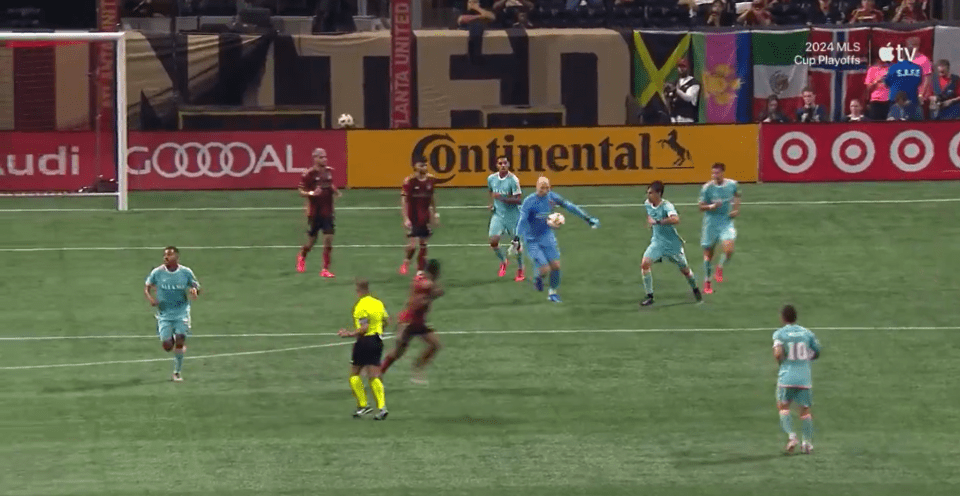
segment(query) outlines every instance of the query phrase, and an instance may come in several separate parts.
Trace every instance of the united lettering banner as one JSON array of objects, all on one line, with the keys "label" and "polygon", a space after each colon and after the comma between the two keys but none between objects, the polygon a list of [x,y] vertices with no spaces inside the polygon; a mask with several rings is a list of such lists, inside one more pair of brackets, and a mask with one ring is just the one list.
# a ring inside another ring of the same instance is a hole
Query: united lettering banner
[{"label": "united lettering banner", "polygon": [[[347,184],[346,144],[345,131],[332,131],[298,132],[130,132],[127,152],[129,189],[134,190],[211,190],[296,188],[301,174],[311,166],[313,149],[320,148],[326,149],[329,165],[334,168],[334,183],[341,188]],[[0,132],[0,160],[0,187],[1,191],[74,191],[92,184],[97,176],[116,177],[112,137],[97,143],[97,134],[92,132],[58,133],[18,133]]]},{"label": "united lettering banner", "polygon": [[760,179],[764,182],[831,182],[856,181],[960,180],[960,121],[932,121],[928,122],[883,122],[864,124],[799,124],[762,124],[760,130]]},{"label": "united lettering banner", "polygon": [[711,166],[718,161],[726,164],[728,177],[745,182],[753,182],[757,180],[756,161],[758,130],[756,125],[707,125],[703,126],[530,129],[353,131],[348,133],[349,186],[364,188],[397,188],[411,171],[412,163],[421,158],[425,159],[430,170],[444,186],[473,187],[486,185],[487,176],[497,170],[496,160],[499,155],[507,156],[523,185],[533,185],[539,176],[546,175],[555,185],[620,185],[643,184],[658,180],[673,184],[700,183],[709,180]]}]

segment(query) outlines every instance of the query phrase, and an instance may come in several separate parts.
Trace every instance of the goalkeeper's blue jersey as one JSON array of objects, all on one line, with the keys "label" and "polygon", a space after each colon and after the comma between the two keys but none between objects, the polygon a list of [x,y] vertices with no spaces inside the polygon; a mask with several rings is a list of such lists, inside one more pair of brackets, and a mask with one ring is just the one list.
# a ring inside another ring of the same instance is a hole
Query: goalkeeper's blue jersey
[{"label": "goalkeeper's blue jersey", "polygon": [[529,241],[555,239],[553,230],[547,223],[548,216],[552,213],[554,206],[565,206],[569,203],[561,196],[551,191],[542,197],[534,193],[526,197],[520,207],[520,217],[517,228],[517,235]]}]

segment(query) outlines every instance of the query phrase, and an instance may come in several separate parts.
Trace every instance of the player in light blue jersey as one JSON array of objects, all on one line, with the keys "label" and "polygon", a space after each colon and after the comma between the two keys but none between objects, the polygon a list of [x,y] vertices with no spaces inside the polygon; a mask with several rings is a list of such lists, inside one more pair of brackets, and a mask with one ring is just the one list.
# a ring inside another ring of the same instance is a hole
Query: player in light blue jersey
[{"label": "player in light blue jersey", "polygon": [[[498,276],[504,278],[509,261],[499,247],[501,236],[505,234],[511,239],[516,236],[516,227],[519,221],[519,210],[522,199],[522,193],[518,177],[510,172],[510,164],[507,157],[503,156],[497,158],[498,172],[488,176],[487,183],[491,202],[489,207],[491,211],[491,216],[488,233],[490,245],[500,261]],[[523,259],[521,252],[517,251],[516,256],[518,266],[515,281],[524,281]]]},{"label": "player in light blue jersey", "polygon": [[704,293],[712,295],[713,291],[711,280],[712,274],[712,263],[715,248],[718,242],[722,244],[723,253],[716,268],[716,282],[723,282],[723,266],[732,257],[737,233],[734,224],[734,220],[739,214],[741,199],[739,185],[736,181],[724,178],[725,164],[716,162],[712,167],[712,180],[703,185],[700,193],[698,202],[700,211],[704,213],[701,237],[701,245],[704,255]]},{"label": "player in light blue jersey", "polygon": [[781,427],[788,436],[788,443],[784,451],[791,454],[798,444],[797,437],[793,430],[790,408],[792,402],[799,403],[803,434],[801,453],[810,454],[813,450],[813,421],[810,409],[812,405],[812,383],[811,362],[819,357],[821,350],[820,344],[813,332],[796,324],[797,312],[793,306],[787,305],[781,311],[782,327],[773,333],[773,350],[774,356],[780,366],[778,376],[776,397]]},{"label": "player in light blue jersey", "polygon": [[687,280],[697,301],[702,301],[702,297],[696,283],[695,277],[689,266],[683,249],[684,241],[676,230],[676,225],[680,223],[680,218],[673,204],[663,198],[664,184],[660,181],[654,181],[647,189],[647,198],[645,205],[648,226],[652,229],[651,243],[644,253],[641,264],[643,284],[647,297],[641,301],[640,306],[648,306],[654,303],[652,268],[652,264],[666,259],[676,264]]},{"label": "player in light blue jersey", "polygon": [[173,246],[164,249],[163,265],[152,270],[146,280],[144,294],[152,306],[156,307],[157,329],[164,351],[174,351],[174,365],[173,380],[179,382],[183,380],[181,373],[184,355],[186,350],[185,341],[190,332],[191,319],[190,315],[191,301],[197,299],[200,289],[200,285],[191,269],[179,264],[179,249]]},{"label": "player in light blue jersey", "polygon": [[543,291],[543,278],[549,274],[550,286],[548,300],[557,303],[561,301],[557,291],[561,281],[560,264],[560,253],[553,230],[554,226],[548,224],[547,219],[552,212],[554,206],[560,206],[584,220],[593,228],[598,228],[600,224],[599,220],[590,216],[578,206],[551,191],[550,181],[545,177],[540,177],[537,182],[536,192],[526,197],[520,206],[520,216],[513,244],[516,251],[521,249],[520,241],[522,237],[527,255],[533,260],[539,270],[534,282],[538,291]]}]

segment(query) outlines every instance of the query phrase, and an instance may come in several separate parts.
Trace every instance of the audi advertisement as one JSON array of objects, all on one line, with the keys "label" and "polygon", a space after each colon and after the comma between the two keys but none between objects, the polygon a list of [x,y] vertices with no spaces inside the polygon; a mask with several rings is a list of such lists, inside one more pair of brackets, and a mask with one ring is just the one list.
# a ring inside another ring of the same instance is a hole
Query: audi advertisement
[{"label": "audi advertisement", "polygon": [[948,121],[934,122],[883,122],[864,125],[836,124],[762,125],[760,133],[760,180],[764,182],[821,182],[866,181],[960,180],[960,123]]},{"label": "audi advertisement", "polygon": [[[338,130],[318,131],[241,132],[129,132],[127,154],[130,190],[215,190],[280,189],[295,188],[301,175],[311,164],[311,152],[318,147],[327,150],[329,164],[334,168],[334,181],[339,188],[347,185],[346,154],[346,133]],[[88,186],[99,176],[115,178],[115,141],[112,135],[98,135],[92,132],[59,133],[0,133],[0,191],[72,191]]]}]

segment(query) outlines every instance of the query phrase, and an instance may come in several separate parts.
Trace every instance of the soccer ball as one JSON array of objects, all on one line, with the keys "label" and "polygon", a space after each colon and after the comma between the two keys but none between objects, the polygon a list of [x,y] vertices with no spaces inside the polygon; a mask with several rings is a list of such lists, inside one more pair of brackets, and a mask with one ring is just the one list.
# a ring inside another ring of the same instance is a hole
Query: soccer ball
[{"label": "soccer ball", "polygon": [[565,219],[563,215],[558,212],[554,212],[549,215],[547,219],[547,223],[552,227],[559,227],[565,223]]},{"label": "soccer ball", "polygon": [[350,128],[354,127],[354,120],[351,114],[343,114],[338,118],[338,123],[339,127],[344,128]]}]

